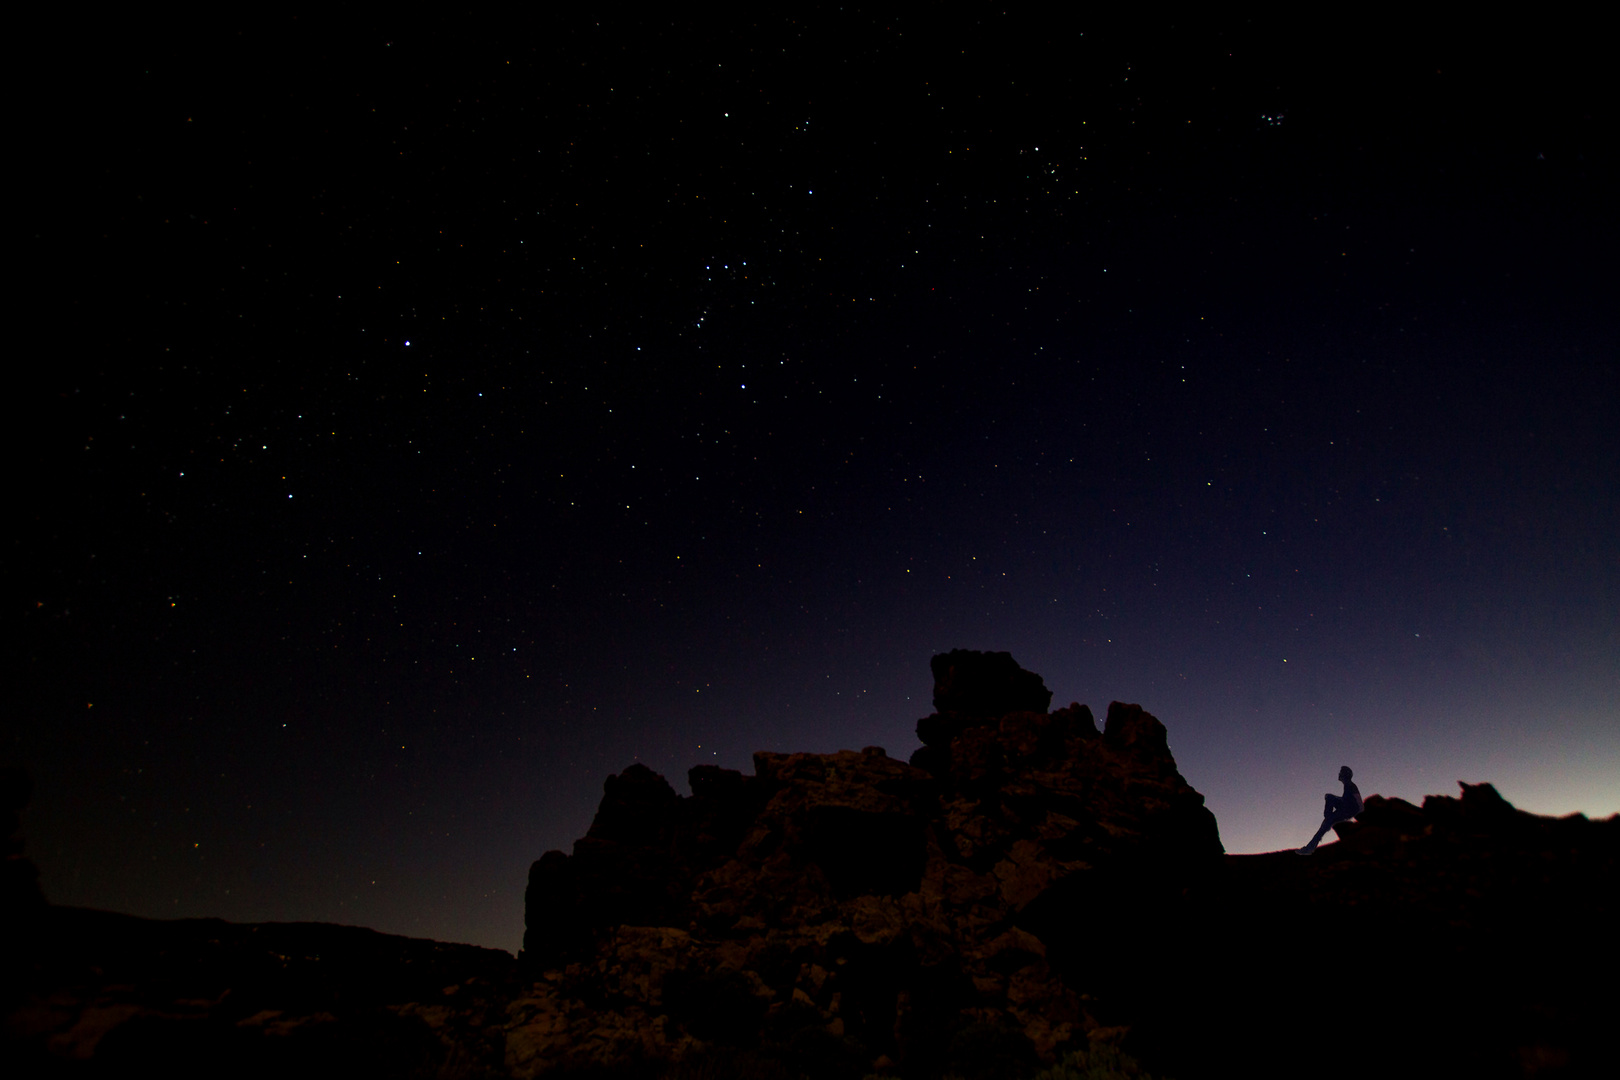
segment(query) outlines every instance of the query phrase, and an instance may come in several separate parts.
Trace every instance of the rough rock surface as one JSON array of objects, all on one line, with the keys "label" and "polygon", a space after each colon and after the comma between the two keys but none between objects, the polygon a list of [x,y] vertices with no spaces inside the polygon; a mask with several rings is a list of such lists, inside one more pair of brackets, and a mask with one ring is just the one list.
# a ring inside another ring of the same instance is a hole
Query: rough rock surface
[{"label": "rough rock surface", "polygon": [[1222,851],[1213,817],[1176,769],[1162,725],[1138,706],[1113,703],[1102,731],[1082,704],[1047,714],[1050,691],[1006,655],[959,651],[934,658],[937,713],[917,725],[929,751],[909,765],[875,747],[832,754],[756,754],[754,776],[704,766],[691,771],[689,799],[641,765],[608,780],[600,812],[572,855],[549,852],[530,871],[524,963],[542,974],[533,995],[517,1004],[508,1065],[527,1076],[559,1064],[612,1061],[630,1049],[655,1057],[678,1056],[699,1043],[818,1045],[821,1055],[937,1073],[965,1037],[1010,1047],[1034,1064],[1096,1026],[1076,986],[1053,973],[1042,941],[1021,925],[1026,908],[1060,882],[1100,881],[1149,868],[1170,878],[1219,860]]},{"label": "rough rock surface", "polygon": [[1120,1041],[1156,1075],[1572,1077],[1612,1073],[1617,947],[1612,884],[1620,877],[1620,819],[1545,818],[1515,810],[1487,783],[1416,805],[1377,796],[1318,853],[1222,856],[1213,819],[1176,770],[1161,724],[1138,707],[1114,703],[1100,732],[1084,705],[1045,713],[1041,680],[991,653],[936,657],[937,702],[953,706],[919,722],[925,746],[908,765],[875,748],[834,754],[757,754],[754,776],[704,766],[692,771],[690,798],[639,765],[608,780],[598,816],[572,853],[549,852],[531,869],[523,956],[316,924],[231,925],[215,920],[154,921],[39,904],[26,888],[6,927],[0,1056],[19,1075],[354,1076],[703,1078],[894,1077],[1021,1080],[1073,1044]]}]

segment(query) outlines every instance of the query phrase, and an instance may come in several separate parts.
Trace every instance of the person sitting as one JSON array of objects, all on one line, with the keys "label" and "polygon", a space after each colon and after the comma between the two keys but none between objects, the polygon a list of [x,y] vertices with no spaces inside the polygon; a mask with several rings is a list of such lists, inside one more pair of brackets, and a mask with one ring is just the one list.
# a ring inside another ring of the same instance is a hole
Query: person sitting
[{"label": "person sitting", "polygon": [[1335,823],[1352,819],[1360,813],[1364,804],[1358,788],[1352,781],[1352,770],[1347,766],[1342,766],[1337,777],[1344,785],[1343,795],[1337,796],[1330,793],[1325,795],[1325,804],[1322,824],[1308,844],[1298,850],[1297,854],[1306,855],[1313,853],[1321,839]]}]

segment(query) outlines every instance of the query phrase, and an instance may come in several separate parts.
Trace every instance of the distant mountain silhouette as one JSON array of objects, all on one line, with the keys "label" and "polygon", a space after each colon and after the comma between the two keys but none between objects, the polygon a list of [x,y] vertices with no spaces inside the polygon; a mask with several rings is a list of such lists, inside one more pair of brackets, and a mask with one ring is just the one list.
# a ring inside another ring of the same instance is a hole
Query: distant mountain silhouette
[{"label": "distant mountain silhouette", "polygon": [[161,923],[54,907],[15,917],[18,977],[7,987],[7,1056],[65,1075],[163,1061],[172,1075],[222,1066],[252,1076],[340,1060],[369,1075],[543,1076],[1028,1077],[1070,1050],[1119,1046],[1158,1075],[1358,1076],[1588,1076],[1610,1051],[1599,1040],[1615,1013],[1613,899],[1620,819],[1543,818],[1513,809],[1489,784],[1463,785],[1461,798],[1430,796],[1421,807],[1377,796],[1315,856],[1224,856],[1213,817],[1176,769],[1163,725],[1136,705],[1112,703],[1101,731],[1083,704],[1049,712],[1050,691],[1006,654],[957,651],[933,658],[936,713],[917,722],[922,746],[907,764],[874,747],[831,754],[756,754],[753,776],[702,765],[689,772],[689,798],[640,764],[608,779],[596,819],[571,853],[548,852],[530,868],[524,949],[516,961],[502,953],[315,925],[234,926],[210,920]]}]

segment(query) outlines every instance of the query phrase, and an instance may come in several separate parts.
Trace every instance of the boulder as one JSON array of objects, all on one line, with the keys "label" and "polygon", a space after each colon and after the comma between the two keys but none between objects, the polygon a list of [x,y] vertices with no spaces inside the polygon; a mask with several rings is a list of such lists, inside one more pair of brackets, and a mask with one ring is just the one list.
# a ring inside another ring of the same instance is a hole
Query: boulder
[{"label": "boulder", "polygon": [[1049,708],[1052,696],[1039,675],[1022,669],[1008,652],[986,652],[959,649],[932,657],[930,664],[935,681],[933,703],[938,712],[977,718],[996,718],[1010,713],[1027,711],[1044,712]]}]

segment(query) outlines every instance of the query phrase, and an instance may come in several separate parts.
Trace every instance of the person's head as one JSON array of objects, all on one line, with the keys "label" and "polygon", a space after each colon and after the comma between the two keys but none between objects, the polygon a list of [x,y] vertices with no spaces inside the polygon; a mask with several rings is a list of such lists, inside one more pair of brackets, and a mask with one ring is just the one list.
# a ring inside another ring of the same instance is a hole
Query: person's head
[{"label": "person's head", "polygon": [[1349,766],[1341,766],[1339,773],[1339,778],[1341,782],[1349,782],[1354,774]]}]

